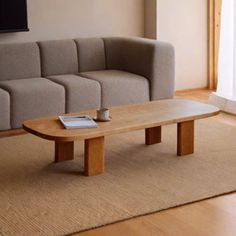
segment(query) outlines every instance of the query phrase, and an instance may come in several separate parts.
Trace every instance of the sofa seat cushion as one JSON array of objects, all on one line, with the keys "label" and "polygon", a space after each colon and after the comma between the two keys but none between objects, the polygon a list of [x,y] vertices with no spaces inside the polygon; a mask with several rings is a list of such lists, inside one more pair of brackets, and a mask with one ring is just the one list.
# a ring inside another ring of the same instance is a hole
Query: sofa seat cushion
[{"label": "sofa seat cushion", "polygon": [[149,91],[149,81],[144,77],[134,74],[123,71],[117,70],[104,70],[102,71],[96,71],[86,72],[80,73],[81,76],[92,79],[97,81],[101,84],[102,90],[102,106],[107,107],[123,105],[127,104],[138,103],[150,100]]},{"label": "sofa seat cushion", "polygon": [[76,75],[68,74],[64,74],[66,75],[51,76],[47,78],[65,87],[66,93],[66,111],[67,113],[83,111],[83,110],[96,109],[100,107],[101,103],[101,88],[100,84],[96,81],[85,78]]},{"label": "sofa seat cushion", "polygon": [[0,90],[0,130],[7,130],[11,128],[10,123],[10,97],[9,93],[1,89]]},{"label": "sofa seat cushion", "polygon": [[20,128],[25,120],[40,117],[55,115],[65,112],[65,91],[63,87],[47,79],[41,78],[32,78],[30,79],[23,79],[4,81],[0,81],[0,87],[9,92],[10,96],[11,104],[11,124],[12,128]]}]

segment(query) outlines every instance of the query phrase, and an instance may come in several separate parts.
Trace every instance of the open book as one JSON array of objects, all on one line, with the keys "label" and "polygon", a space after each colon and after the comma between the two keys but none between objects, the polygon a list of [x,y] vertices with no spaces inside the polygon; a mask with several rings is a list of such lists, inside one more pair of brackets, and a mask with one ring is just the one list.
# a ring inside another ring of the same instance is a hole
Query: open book
[{"label": "open book", "polygon": [[59,118],[62,123],[66,129],[83,128],[96,128],[97,126],[96,122],[90,117],[88,116],[59,116]]}]

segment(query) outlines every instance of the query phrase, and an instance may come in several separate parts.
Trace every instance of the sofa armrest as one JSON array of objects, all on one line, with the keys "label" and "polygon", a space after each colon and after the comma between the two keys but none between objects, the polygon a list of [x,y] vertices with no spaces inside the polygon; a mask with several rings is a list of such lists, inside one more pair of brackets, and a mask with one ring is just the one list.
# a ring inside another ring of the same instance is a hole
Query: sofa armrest
[{"label": "sofa armrest", "polygon": [[130,38],[113,37],[109,38],[104,38],[105,49],[106,53],[106,65],[107,69],[111,69],[122,70],[140,75],[146,77],[150,82],[150,99],[153,100],[173,98],[174,92],[175,66],[175,55],[173,46],[168,43],[148,39],[140,38]]}]

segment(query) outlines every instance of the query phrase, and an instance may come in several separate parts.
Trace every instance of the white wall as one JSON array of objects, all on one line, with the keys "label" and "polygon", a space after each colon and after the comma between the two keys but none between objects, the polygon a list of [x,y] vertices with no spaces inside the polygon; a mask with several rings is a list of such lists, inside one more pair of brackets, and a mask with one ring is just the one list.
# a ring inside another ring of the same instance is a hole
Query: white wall
[{"label": "white wall", "polygon": [[176,54],[176,90],[206,87],[207,85],[207,0],[157,0],[157,37],[158,39],[171,42],[175,46]]},{"label": "white wall", "polygon": [[58,39],[79,37],[102,36],[144,36],[144,0],[28,0],[28,15],[30,32],[13,33],[0,35],[0,43],[11,42],[19,42],[43,40]]}]

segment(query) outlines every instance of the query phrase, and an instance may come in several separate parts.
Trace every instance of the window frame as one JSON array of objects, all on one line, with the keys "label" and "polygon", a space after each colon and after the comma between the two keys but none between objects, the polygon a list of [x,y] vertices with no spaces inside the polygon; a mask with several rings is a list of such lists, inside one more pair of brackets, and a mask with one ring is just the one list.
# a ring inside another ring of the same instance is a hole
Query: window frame
[{"label": "window frame", "polygon": [[220,32],[220,26],[221,12],[222,0],[208,0],[208,88],[211,89],[216,89],[217,85],[218,75],[218,56],[219,52]]}]

